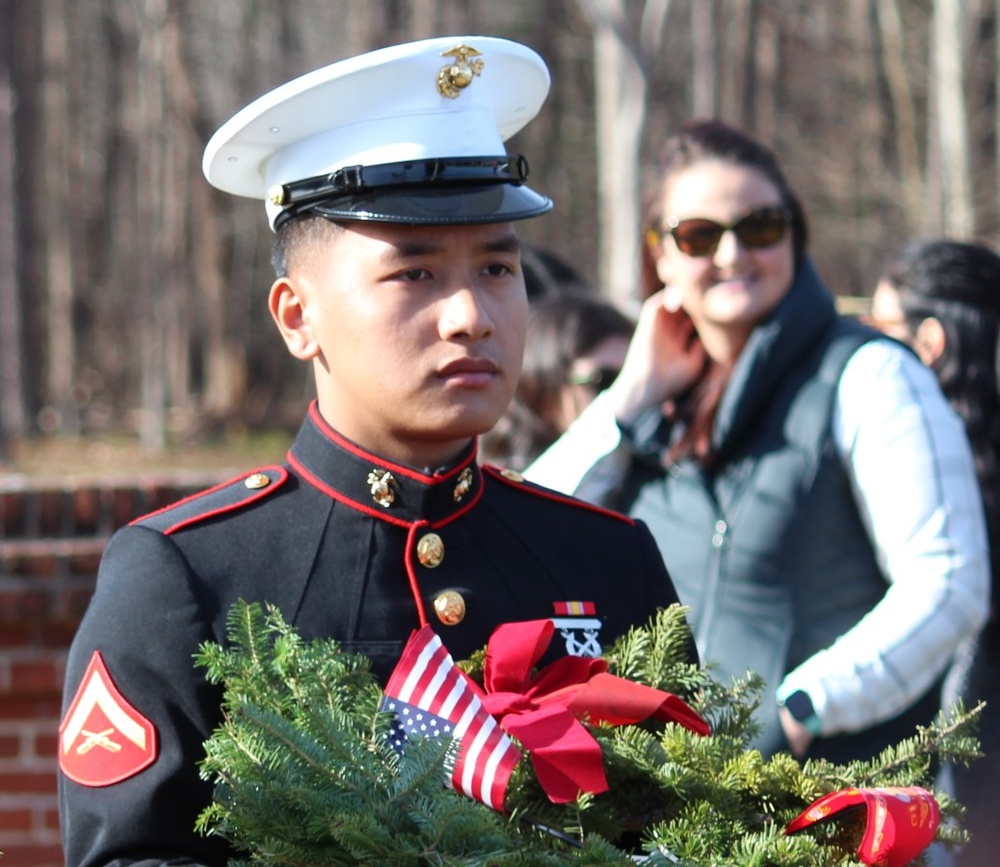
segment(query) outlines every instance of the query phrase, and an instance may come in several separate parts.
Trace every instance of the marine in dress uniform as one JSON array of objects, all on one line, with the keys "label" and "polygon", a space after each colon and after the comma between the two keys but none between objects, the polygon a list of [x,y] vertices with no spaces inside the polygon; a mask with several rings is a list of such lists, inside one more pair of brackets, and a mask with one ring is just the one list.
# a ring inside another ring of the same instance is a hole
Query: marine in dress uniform
[{"label": "marine in dress uniform", "polygon": [[[224,865],[234,853],[220,840],[195,834],[195,817],[211,800],[211,787],[197,775],[204,742],[221,721],[219,689],[207,683],[191,658],[203,642],[226,643],[226,616],[237,599],[274,604],[304,637],[335,637],[347,651],[367,654],[382,681],[388,677],[413,629],[430,622],[456,660],[479,650],[499,623],[551,617],[558,631],[549,654],[600,655],[602,646],[677,598],[652,537],[642,524],[527,483],[518,474],[478,464],[475,437],[443,467],[417,467],[374,452],[338,431],[323,414],[322,399],[312,404],[284,464],[254,471],[138,520],[113,536],[101,564],[97,588],[70,653],[59,745],[61,826],[69,865]],[[537,113],[549,85],[545,66],[533,51],[505,40],[467,37],[425,41],[382,50],[318,70],[260,98],[219,130],[206,149],[206,173],[213,184],[238,194],[259,196],[266,189],[272,227],[307,212],[333,219],[432,225],[502,223],[546,212],[552,203],[525,185],[525,161],[505,156],[502,142]],[[369,97],[361,111],[358,93]]]}]

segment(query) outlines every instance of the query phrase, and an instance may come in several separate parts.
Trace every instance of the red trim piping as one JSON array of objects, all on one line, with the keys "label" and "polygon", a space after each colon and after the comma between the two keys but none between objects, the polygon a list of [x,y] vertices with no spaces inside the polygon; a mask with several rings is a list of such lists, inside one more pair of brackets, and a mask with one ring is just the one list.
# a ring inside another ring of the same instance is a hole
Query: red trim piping
[{"label": "red trim piping", "polygon": [[187,497],[156,511],[130,522],[131,525],[189,503],[216,492],[232,486],[256,473],[268,470],[278,473],[278,478],[249,496],[241,499],[234,503],[184,519],[164,530],[164,535],[170,535],[188,526],[219,515],[239,509],[268,495],[288,479],[288,471],[279,466],[269,466],[248,472],[210,488]]},{"label": "red trim piping", "polygon": [[312,401],[309,411],[310,416],[322,433],[341,447],[353,455],[371,462],[375,467],[388,469],[396,474],[433,485],[444,483],[460,473],[464,469],[472,464],[475,454],[475,449],[467,460],[460,463],[443,475],[428,475],[402,465],[389,461],[382,457],[366,451],[345,438],[333,429],[325,420],[319,412],[317,401]]},{"label": "red trim piping", "polygon": [[[365,514],[403,528],[413,527],[413,522],[393,515],[386,510],[379,510],[360,503],[327,484],[312,473],[290,452],[286,455],[289,463],[307,482],[332,498]],[[483,497],[484,485],[480,485],[468,503],[445,518],[432,523],[422,519],[415,523],[422,523],[431,528],[439,528],[445,526],[468,512]]]},{"label": "red trim piping", "polygon": [[484,474],[496,479],[511,487],[531,493],[541,498],[574,507],[619,520],[632,526],[636,525],[635,519],[619,512],[611,510],[537,486],[531,483],[518,482],[506,478],[497,467],[490,465],[483,465]]},{"label": "red trim piping", "polygon": [[332,498],[368,515],[388,522],[397,526],[407,528],[411,526],[411,522],[388,514],[384,507],[381,511],[361,504],[328,485],[309,471],[289,452],[287,459],[292,467],[308,482],[314,487],[325,493]]},{"label": "red trim piping", "polygon": [[415,521],[410,528],[407,539],[405,553],[405,563],[410,590],[416,605],[421,627],[428,625],[425,608],[420,590],[418,577],[413,564],[413,550],[417,532],[421,529],[430,525],[425,521]]}]

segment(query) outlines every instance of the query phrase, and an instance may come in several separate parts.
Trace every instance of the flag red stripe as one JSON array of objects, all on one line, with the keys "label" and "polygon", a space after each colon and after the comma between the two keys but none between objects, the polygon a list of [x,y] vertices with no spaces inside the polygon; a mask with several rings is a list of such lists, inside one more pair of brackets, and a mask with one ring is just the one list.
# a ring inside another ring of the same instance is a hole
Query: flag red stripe
[{"label": "flag red stripe", "polygon": [[427,625],[412,636],[386,686],[385,694],[421,708],[452,723],[454,737],[459,745],[458,756],[450,777],[455,788],[495,809],[502,809],[504,795],[510,776],[520,757],[520,752],[486,709],[453,661],[437,635]]}]

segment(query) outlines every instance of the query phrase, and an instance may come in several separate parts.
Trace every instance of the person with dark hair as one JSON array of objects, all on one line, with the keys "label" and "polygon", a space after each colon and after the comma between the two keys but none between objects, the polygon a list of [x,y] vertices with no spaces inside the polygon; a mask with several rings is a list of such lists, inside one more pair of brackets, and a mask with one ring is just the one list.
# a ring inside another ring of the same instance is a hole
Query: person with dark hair
[{"label": "person with dark hair", "polygon": [[578,271],[564,259],[552,251],[534,245],[526,244],[522,251],[522,262],[526,291],[529,301],[543,298],[568,294],[587,294],[590,290],[588,283]]},{"label": "person with dark hair", "polygon": [[635,323],[608,300],[575,293],[537,298],[530,303],[523,367],[513,400],[493,430],[481,438],[481,454],[483,460],[522,470],[559,437],[597,395],[611,384],[621,368]]},{"label": "person with dark hair", "polygon": [[993,607],[984,631],[960,646],[945,685],[943,704],[947,707],[960,698],[967,706],[986,701],[978,729],[985,758],[968,767],[956,765],[949,768],[954,796],[967,808],[963,826],[971,832],[971,843],[955,854],[955,863],[964,867],[984,867],[995,864],[1000,845],[1000,828],[994,816],[995,789],[1000,751],[1000,627],[996,607],[1000,578],[1000,355],[1000,255],[983,244],[937,239],[911,242],[884,269],[872,298],[871,324],[910,345],[937,376],[946,397],[965,424],[974,455],[986,516],[991,551]]},{"label": "person with dark hair", "polygon": [[850,318],[841,317],[807,254],[807,227],[803,209],[770,150],[732,125],[712,120],[687,122],[668,142],[647,214],[646,261],[650,286],[621,375],[525,473],[532,480],[619,509],[648,522],[690,617],[700,656],[724,677],[755,671],[766,681],[754,744],[766,754],[789,748],[795,755],[844,761],[870,757],[931,721],[940,708],[940,684],[954,649],[983,626],[989,604],[988,553],[982,507],[968,438],[933,376],[908,349]]},{"label": "person with dark hair", "polygon": [[497,626],[514,621],[550,619],[560,635],[541,662],[569,655],[598,657],[608,643],[678,600],[650,532],[636,521],[527,484],[518,474],[479,466],[476,438],[494,425],[512,396],[521,368],[527,303],[516,222],[549,212],[552,201],[526,185],[526,158],[507,154],[503,143],[537,114],[550,85],[546,65],[533,50],[508,40],[471,36],[433,39],[386,48],[311,72],[257,99],[224,124],[207,144],[203,166],[209,182],[227,193],[263,199],[275,236],[275,278],[268,296],[268,309],[291,355],[312,367],[317,394],[283,465],[261,468],[134,522],[114,535],[102,560],[96,590],[69,653],[59,749],[61,829],[69,865],[226,865],[238,856],[224,838],[195,833],[196,816],[212,802],[212,784],[198,776],[205,742],[222,721],[221,689],[195,668],[194,655],[205,643],[228,644],[227,621],[237,600],[274,607],[303,639],[334,638],[345,652],[365,655],[379,681],[386,682],[413,631],[433,625],[448,653],[460,660],[482,649]]}]

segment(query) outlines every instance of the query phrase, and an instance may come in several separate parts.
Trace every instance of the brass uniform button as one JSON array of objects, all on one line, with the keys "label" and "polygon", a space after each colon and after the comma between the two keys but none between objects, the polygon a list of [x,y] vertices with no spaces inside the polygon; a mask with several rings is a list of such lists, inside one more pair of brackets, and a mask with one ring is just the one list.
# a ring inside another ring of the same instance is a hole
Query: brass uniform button
[{"label": "brass uniform button", "polygon": [[461,594],[453,590],[446,590],[439,594],[434,600],[433,606],[436,614],[441,623],[448,626],[454,626],[461,622],[464,618],[466,611],[465,601]]},{"label": "brass uniform button", "polygon": [[500,471],[501,476],[510,481],[519,483],[524,481],[523,475],[519,472],[515,470],[507,468],[505,468]]},{"label": "brass uniform button", "polygon": [[440,536],[435,533],[427,533],[418,541],[416,549],[418,561],[424,566],[428,568],[435,568],[440,565],[444,558],[445,552],[445,547],[443,541]]},{"label": "brass uniform button", "polygon": [[270,484],[270,480],[264,473],[253,473],[245,479],[244,484],[247,489],[252,490],[258,490],[263,488]]}]

